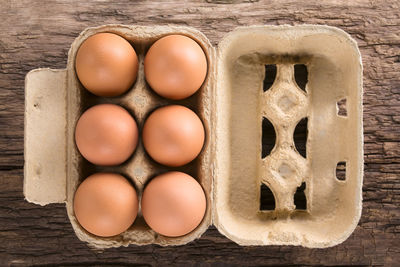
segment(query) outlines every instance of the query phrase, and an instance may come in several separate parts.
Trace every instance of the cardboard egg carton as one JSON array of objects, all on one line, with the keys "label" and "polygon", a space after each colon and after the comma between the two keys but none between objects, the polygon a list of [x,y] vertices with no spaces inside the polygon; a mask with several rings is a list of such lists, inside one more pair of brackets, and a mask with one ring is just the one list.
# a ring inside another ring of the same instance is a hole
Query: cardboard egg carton
[{"label": "cardboard egg carton", "polygon": [[[71,223],[78,237],[97,249],[138,244],[182,245],[199,237],[213,223],[223,235],[241,245],[299,245],[307,247],[329,247],[344,241],[354,230],[361,216],[363,163],[362,106],[362,69],[360,53],[354,40],[343,31],[333,27],[309,25],[295,26],[254,26],[239,28],[229,33],[215,49],[202,33],[192,28],[177,26],[141,26],[107,25],[86,29],[74,41],[69,52],[67,67],[61,70],[37,69],[27,73],[25,89],[25,165],[24,194],[28,201],[42,205],[65,202]],[[184,236],[171,238],[159,235],[148,227],[140,213],[131,228],[118,236],[105,238],[92,235],[81,227],[74,216],[73,205],[74,192],[81,181],[91,174],[103,171],[120,173],[133,182],[140,198],[144,187],[152,177],[169,170],[179,170],[194,176],[206,192],[207,208],[204,219],[194,231]],[[141,132],[145,119],[152,110],[167,104],[179,104],[187,106],[197,113],[205,125],[206,139],[202,152],[196,160],[182,167],[172,168],[155,163],[145,152],[141,141],[131,158],[121,165],[112,167],[95,166],[83,159],[74,142],[74,128],[79,117],[87,108],[100,103],[114,103],[122,106],[132,113]],[[197,41],[205,52],[208,63],[208,74],[200,90],[190,98],[179,101],[168,100],[155,95],[144,79],[143,62],[146,52],[157,39],[170,34],[183,34]],[[113,98],[96,97],[85,90],[78,80],[74,68],[75,55],[81,43],[90,36],[100,32],[113,32],[127,39],[134,47],[139,59],[139,70],[136,82],[126,94]],[[298,121],[308,117],[307,155],[303,158],[295,148],[293,133]],[[276,132],[276,144],[269,155],[262,159],[262,123],[264,117],[271,122]],[[275,210],[260,210],[260,185],[269,186],[275,199]],[[299,88],[294,77],[294,64],[304,64],[308,71],[308,81],[304,92]],[[272,87],[264,92],[263,84],[266,64],[276,64],[277,74]],[[305,194],[307,205],[303,210],[296,209],[293,196],[302,183],[306,184]],[[346,175],[344,181],[337,179],[335,172],[338,162],[346,162]],[[346,99],[347,116],[338,115],[338,101]]]}]

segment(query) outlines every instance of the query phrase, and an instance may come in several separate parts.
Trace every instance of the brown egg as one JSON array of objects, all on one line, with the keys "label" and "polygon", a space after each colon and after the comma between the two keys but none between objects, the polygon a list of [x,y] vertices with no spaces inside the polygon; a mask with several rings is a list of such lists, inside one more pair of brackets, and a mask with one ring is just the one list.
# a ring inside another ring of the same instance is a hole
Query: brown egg
[{"label": "brown egg", "polygon": [[79,186],[75,194],[73,203],[75,216],[82,227],[92,234],[103,237],[115,236],[127,230],[133,223],[137,215],[138,209],[138,200],[136,192],[133,186],[122,175],[111,173],[96,173],[85,179]]},{"label": "brown egg", "polygon": [[138,60],[134,49],[128,41],[118,35],[111,33],[99,33],[91,36],[82,43],[77,53],[75,61],[75,67],[78,78],[84,87],[95,95],[107,97],[117,96],[122,94],[130,88],[136,79],[138,68]]},{"label": "brown egg", "polygon": [[183,106],[177,105],[170,105],[155,110],[148,118],[145,122],[142,135],[144,147],[148,153],[155,161],[168,166],[181,166],[188,163],[197,157],[203,147],[205,136],[203,124],[198,116],[191,110]]},{"label": "brown egg", "polygon": [[182,35],[169,35],[158,40],[151,46],[145,57],[144,64],[145,77],[151,88],[158,94],[166,98],[177,100],[187,98],[196,92],[201,86],[207,74],[207,59],[202,49],[197,42],[190,38]]},{"label": "brown egg", "polygon": [[127,160],[136,148],[138,140],[138,129],[135,121],[129,113],[123,108],[117,105],[111,104],[101,104],[92,107],[83,113],[77,123],[75,130],[75,138],[76,144],[82,156],[92,163],[98,165],[117,165],[122,163]]},{"label": "brown egg", "polygon": [[162,235],[173,237],[182,236],[194,230],[201,222],[204,216],[206,209],[206,198],[203,190],[201,186],[193,177],[181,172],[168,172],[152,179],[149,184],[145,187],[142,198],[142,214],[147,224],[156,232]]}]

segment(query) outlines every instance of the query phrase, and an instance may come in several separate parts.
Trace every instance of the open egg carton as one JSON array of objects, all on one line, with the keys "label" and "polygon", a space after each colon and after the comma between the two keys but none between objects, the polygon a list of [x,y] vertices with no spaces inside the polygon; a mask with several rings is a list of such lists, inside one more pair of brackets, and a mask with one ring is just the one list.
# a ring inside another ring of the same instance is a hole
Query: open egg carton
[{"label": "open egg carton", "polygon": [[[177,26],[141,26],[107,25],[86,29],[74,41],[69,52],[67,68],[61,70],[37,69],[27,73],[25,89],[25,166],[24,193],[27,200],[42,205],[65,202],[71,223],[78,237],[97,249],[138,244],[182,245],[199,237],[213,223],[222,234],[241,245],[299,245],[307,247],[329,247],[344,241],[354,230],[361,216],[363,163],[362,106],[362,71],[361,58],[356,43],[343,31],[333,27],[312,25],[292,26],[253,26],[239,28],[230,32],[215,49],[202,33],[192,28]],[[88,176],[96,172],[105,171],[120,173],[132,181],[140,198],[143,188],[152,177],[169,170],[178,170],[192,175],[203,186],[207,201],[207,210],[202,222],[193,232],[181,237],[167,237],[159,235],[149,228],[140,213],[131,227],[116,237],[97,237],[87,232],[78,223],[73,212],[73,196],[78,185]],[[177,168],[166,167],[153,162],[145,152],[140,139],[137,149],[128,161],[119,166],[103,167],[90,164],[80,155],[74,141],[74,128],[79,117],[87,108],[100,103],[113,103],[125,107],[137,121],[140,133],[147,116],[155,109],[166,104],[180,104],[191,108],[200,116],[205,128],[206,140],[200,156],[190,164]],[[208,63],[208,74],[200,90],[188,99],[177,101],[167,100],[156,95],[145,81],[143,67],[144,56],[152,44],[161,37],[170,34],[183,34],[197,41],[205,53]],[[86,38],[98,32],[110,32],[118,34],[130,42],[138,55],[139,67],[137,80],[130,90],[120,97],[110,98],[97,97],[86,91],[77,78],[74,66],[77,49]],[[301,155],[295,145],[293,136],[297,123],[307,118],[306,154]],[[295,71],[298,65],[303,65],[308,73],[307,82],[302,90],[296,82]],[[304,189],[303,203],[295,205],[295,194]],[[345,176],[338,180],[336,168],[345,164]],[[264,205],[266,191],[271,194],[272,205]],[[269,151],[265,151],[264,140],[273,141]],[[268,121],[276,138],[266,133]],[[346,114],[341,113],[344,106]]]}]

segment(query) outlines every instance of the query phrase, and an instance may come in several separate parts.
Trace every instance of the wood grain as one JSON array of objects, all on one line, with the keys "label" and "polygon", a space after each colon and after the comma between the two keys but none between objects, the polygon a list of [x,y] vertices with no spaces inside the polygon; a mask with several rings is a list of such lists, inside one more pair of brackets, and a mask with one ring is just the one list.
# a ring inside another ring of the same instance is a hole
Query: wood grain
[{"label": "wood grain", "polygon": [[[399,1],[318,1],[314,3],[307,1],[230,1],[226,0],[188,1],[165,1],[161,2],[117,0],[112,3],[105,1],[31,1],[27,0],[15,1],[0,0],[0,7],[0,266],[50,265],[54,264],[73,265],[79,264],[86,265],[102,264],[123,265],[131,264],[146,265],[242,265],[319,265],[400,266],[400,261],[400,35]],[[42,207],[25,202],[22,194],[23,164],[24,77],[29,70],[40,67],[63,68],[66,64],[68,50],[72,40],[85,28],[110,23],[147,25],[176,24],[192,26],[200,30],[216,45],[226,33],[238,26],[257,24],[324,24],[339,27],[351,34],[358,42],[363,57],[364,77],[365,172],[363,191],[364,204],[362,218],[357,228],[350,238],[342,244],[328,249],[309,249],[298,247],[275,246],[261,247],[241,247],[219,234],[216,229],[210,228],[200,239],[185,246],[173,247],[146,246],[111,249],[101,252],[91,250],[76,238],[67,217],[64,205],[59,204]]]}]

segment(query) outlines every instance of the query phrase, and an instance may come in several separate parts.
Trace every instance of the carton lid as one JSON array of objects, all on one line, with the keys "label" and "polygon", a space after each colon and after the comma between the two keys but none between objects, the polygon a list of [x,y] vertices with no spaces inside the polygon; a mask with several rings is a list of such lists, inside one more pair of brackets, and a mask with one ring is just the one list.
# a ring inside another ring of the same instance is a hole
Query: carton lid
[{"label": "carton lid", "polygon": [[[342,242],[353,232],[360,218],[362,203],[363,154],[362,115],[362,72],[361,57],[356,43],[347,33],[334,27],[315,25],[283,26],[258,26],[240,27],[227,34],[218,44],[216,63],[215,102],[214,110],[216,127],[213,191],[213,223],[220,232],[240,245],[301,245],[307,247],[328,247]],[[302,118],[308,118],[307,157],[301,156],[296,149],[293,137],[294,128]],[[267,157],[262,157],[262,121],[266,118],[272,123],[276,136],[275,146]],[[275,210],[261,210],[260,197],[262,184],[268,186],[275,200]],[[308,81],[304,91],[296,84],[294,64],[304,64],[309,71]],[[277,73],[272,86],[267,90],[263,86],[267,63],[276,65]],[[296,189],[306,183],[305,196],[307,203],[307,209],[297,209],[294,200]],[[347,162],[346,180],[341,182],[336,176],[335,169],[339,162]],[[347,116],[341,116],[336,109],[341,99],[347,99]]]}]

